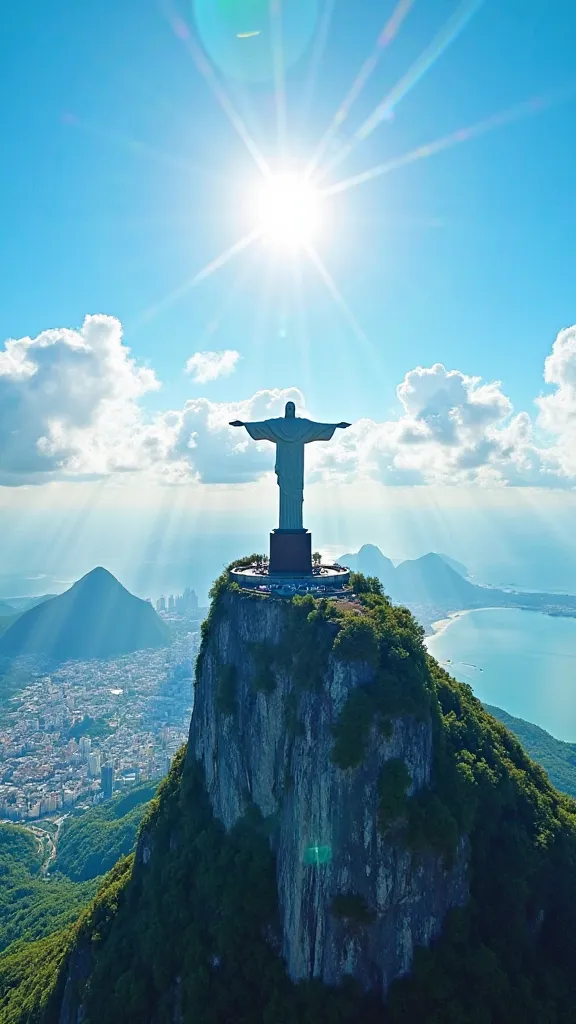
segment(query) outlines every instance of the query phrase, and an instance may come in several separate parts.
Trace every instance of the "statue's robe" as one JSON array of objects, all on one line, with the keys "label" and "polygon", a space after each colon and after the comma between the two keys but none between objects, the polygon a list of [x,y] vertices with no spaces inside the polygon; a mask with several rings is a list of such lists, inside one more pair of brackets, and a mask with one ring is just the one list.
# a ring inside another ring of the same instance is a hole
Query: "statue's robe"
[{"label": "statue's robe", "polygon": [[304,480],[304,445],[314,441],[330,441],[337,427],[337,424],[322,424],[298,417],[279,417],[260,422],[244,423],[245,428],[254,440],[266,440],[276,443],[276,457],[275,470],[280,491],[280,511],[279,528],[289,530],[299,530],[303,528],[303,519],[302,515]]}]

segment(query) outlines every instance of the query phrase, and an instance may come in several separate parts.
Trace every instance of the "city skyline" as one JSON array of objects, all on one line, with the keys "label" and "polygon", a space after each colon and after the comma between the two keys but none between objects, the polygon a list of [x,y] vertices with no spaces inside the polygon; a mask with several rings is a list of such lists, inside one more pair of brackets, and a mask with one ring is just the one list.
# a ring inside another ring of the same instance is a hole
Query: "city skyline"
[{"label": "city skyline", "polygon": [[196,613],[198,610],[198,598],[195,591],[191,587],[186,587],[181,595],[177,594],[170,594],[166,600],[165,595],[160,595],[155,602],[154,605],[157,612],[170,612],[178,614],[185,614]]},{"label": "city skyline", "polygon": [[[110,798],[116,786],[162,777],[168,770],[171,757],[186,739],[192,707],[192,684],[193,664],[200,638],[196,623],[174,639],[170,648],[153,651],[138,651],[124,658],[89,662],[68,662],[46,675],[28,666],[29,681],[8,703],[0,729],[0,817],[13,821],[35,820],[59,811],[68,812],[78,804],[89,804]],[[93,735],[81,733],[86,727]],[[80,729],[78,739],[72,734]]]}]

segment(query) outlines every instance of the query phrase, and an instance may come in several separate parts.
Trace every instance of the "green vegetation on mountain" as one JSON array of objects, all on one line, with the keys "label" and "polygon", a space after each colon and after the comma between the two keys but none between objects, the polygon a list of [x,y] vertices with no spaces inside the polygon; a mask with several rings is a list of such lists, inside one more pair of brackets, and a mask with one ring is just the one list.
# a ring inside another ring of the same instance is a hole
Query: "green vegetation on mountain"
[{"label": "green vegetation on mountain", "polygon": [[11,658],[22,655],[31,655],[62,661],[72,659],[113,658],[138,649],[159,647],[169,644],[169,631],[150,604],[132,595],[106,570],[100,567],[91,571],[63,594],[37,605],[21,614],[0,639],[0,655]]},{"label": "green vegetation on mountain", "polygon": [[104,719],[96,719],[88,715],[84,715],[84,717],[76,722],[69,730],[69,738],[78,740],[82,736],[90,737],[91,739],[104,737],[110,734],[113,730]]},{"label": "green vegetation on mountain", "polygon": [[42,862],[42,854],[40,844],[31,832],[22,827],[5,824],[0,824],[0,869],[3,880],[7,878],[16,865],[32,874],[39,872]]},{"label": "green vegetation on mountain", "polygon": [[119,858],[131,852],[135,842],[137,831],[149,800],[154,796],[157,783],[146,783],[101,805],[74,814],[66,819],[60,832],[54,868],[76,882],[82,882],[99,876],[110,870]]},{"label": "green vegetation on mountain", "polygon": [[[576,947],[576,802],[557,792],[507,729],[486,712],[469,687],[452,680],[425,651],[420,628],[405,609],[394,608],[378,589],[357,579],[357,607],[345,609],[309,598],[291,602],[286,614],[305,621],[302,646],[292,654],[291,665],[303,670],[302,653],[316,639],[323,653],[349,625],[351,615],[364,618],[378,648],[374,683],[365,687],[353,754],[361,759],[367,707],[372,724],[413,713],[432,723],[434,746],[433,778],[429,789],[407,798],[407,772],[398,763],[380,786],[387,819],[400,817],[418,870],[420,851],[441,850],[447,854],[460,842],[469,852],[470,901],[467,908],[450,913],[440,938],[430,949],[417,951],[411,975],[392,985],[385,1009],[360,994],[352,983],[335,990],[318,983],[291,984],[278,953],[278,915],[274,858],[269,843],[270,824],[251,803],[229,834],[212,814],[201,766],[181,751],[141,824],[141,857],[120,861],[70,935],[72,977],[81,958],[92,965],[85,995],[85,1024],[171,1024],[176,1018],[186,1024],[318,1024],[423,1024],[572,1024],[576,1019],[576,992],[572,981]],[[17,961],[0,957],[0,1005],[9,1024],[57,1024],[59,1001],[42,994],[46,1009],[40,1012],[34,964],[40,962],[44,978],[43,993],[62,991],[61,944],[34,948],[28,969],[20,952]],[[330,909],[361,935],[372,919],[372,912],[355,893],[333,893]],[[215,590],[210,622],[226,611],[226,580]],[[354,734],[354,708],[348,706],[346,731]],[[346,735],[340,738],[350,761]]]},{"label": "green vegetation on mountain", "polygon": [[565,742],[557,739],[540,727],[511,715],[499,708],[484,704],[486,711],[504,724],[519,740],[529,755],[546,770],[553,785],[561,791],[576,798],[576,743]]},{"label": "green vegetation on mountain", "polygon": [[335,741],[332,753],[333,761],[344,769],[358,766],[362,761],[370,730],[374,721],[385,735],[389,733],[392,718],[407,713],[421,719],[429,714],[431,694],[428,679],[429,674],[423,644],[424,632],[406,608],[395,606],[384,596],[378,579],[351,574],[351,585],[356,595],[358,610],[336,610],[336,622],[340,626],[333,645],[334,655],[345,660],[362,660],[373,664],[376,670],[373,682],[350,692],[333,730]]},{"label": "green vegetation on mountain", "polygon": [[46,1019],[57,1022],[56,1009],[58,996],[60,995],[61,971],[67,956],[73,932],[70,928],[52,934],[45,938],[32,942],[16,942],[4,953],[0,953],[0,1021],[4,1024],[40,1024]]},{"label": "green vegetation on mountain", "polygon": [[79,885],[62,876],[44,879],[41,875],[43,856],[40,844],[33,834],[23,827],[1,824],[0,829],[0,952],[12,943],[22,939],[31,940],[43,937],[77,918],[79,912],[95,894],[97,883],[91,882]]},{"label": "green vegetation on mountain", "polygon": [[374,717],[374,707],[371,697],[362,686],[350,691],[337,721],[333,727],[333,734],[334,742],[331,755],[334,763],[344,770],[351,768],[358,767],[364,759],[370,731]]}]

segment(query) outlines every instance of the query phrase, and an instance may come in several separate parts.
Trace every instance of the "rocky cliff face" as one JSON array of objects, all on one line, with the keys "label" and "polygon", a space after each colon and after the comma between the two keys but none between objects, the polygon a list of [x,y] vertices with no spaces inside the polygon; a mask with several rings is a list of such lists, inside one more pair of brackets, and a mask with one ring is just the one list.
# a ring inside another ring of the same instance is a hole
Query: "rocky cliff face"
[{"label": "rocky cliff face", "polygon": [[[573,973],[576,956],[576,803],[556,792],[507,730],[487,714],[469,688],[454,681],[423,651],[422,632],[405,608],[392,606],[372,580],[356,577],[344,601],[278,600],[240,594],[225,574],[217,582],[198,665],[196,696],[188,749],[181,748],[147,813],[135,857],[123,858],[105,878],[94,902],[73,927],[0,958],[0,1020],[12,1024],[186,1024],[313,1024],[409,1024],[484,1021],[488,1024],[562,1024],[576,1020]],[[429,945],[411,972],[415,947]],[[465,907],[442,927],[449,908]],[[352,974],[357,984],[336,984]]]},{"label": "rocky cliff face", "polygon": [[[351,690],[371,681],[374,670],[365,662],[340,660],[329,654],[320,687],[296,693],[290,667],[273,666],[274,685],[259,693],[257,688],[262,649],[283,645],[288,605],[281,601],[226,594],[212,624],[197,679],[188,755],[201,761],[213,812],[230,830],[252,800],[268,820],[275,857],[282,928],[282,951],[293,980],[319,978],[332,985],[353,974],[363,987],[385,993],[391,981],[410,970],[415,946],[428,945],[439,933],[447,911],[468,901],[467,842],[462,838],[448,866],[436,852],[412,853],[394,828],[382,835],[378,825],[378,781],[381,768],[392,759],[402,759],[411,777],[408,796],[429,784],[432,768],[432,730],[430,721],[407,716],[394,718],[387,737],[373,724],[361,765],[344,770],[332,762],[333,729]],[[333,899],[351,894],[364,913],[347,917],[333,912]],[[222,711],[222,680],[228,680],[226,706]]]}]

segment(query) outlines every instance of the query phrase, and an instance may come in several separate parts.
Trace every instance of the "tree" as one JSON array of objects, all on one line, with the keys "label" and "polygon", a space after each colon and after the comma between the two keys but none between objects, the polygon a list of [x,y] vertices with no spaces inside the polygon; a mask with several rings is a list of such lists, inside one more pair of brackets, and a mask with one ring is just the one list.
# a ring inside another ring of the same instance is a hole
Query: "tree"
[{"label": "tree", "polygon": [[322,556],[321,552],[317,551],[312,554],[312,560],[314,565],[318,566],[321,564],[322,560]]}]

